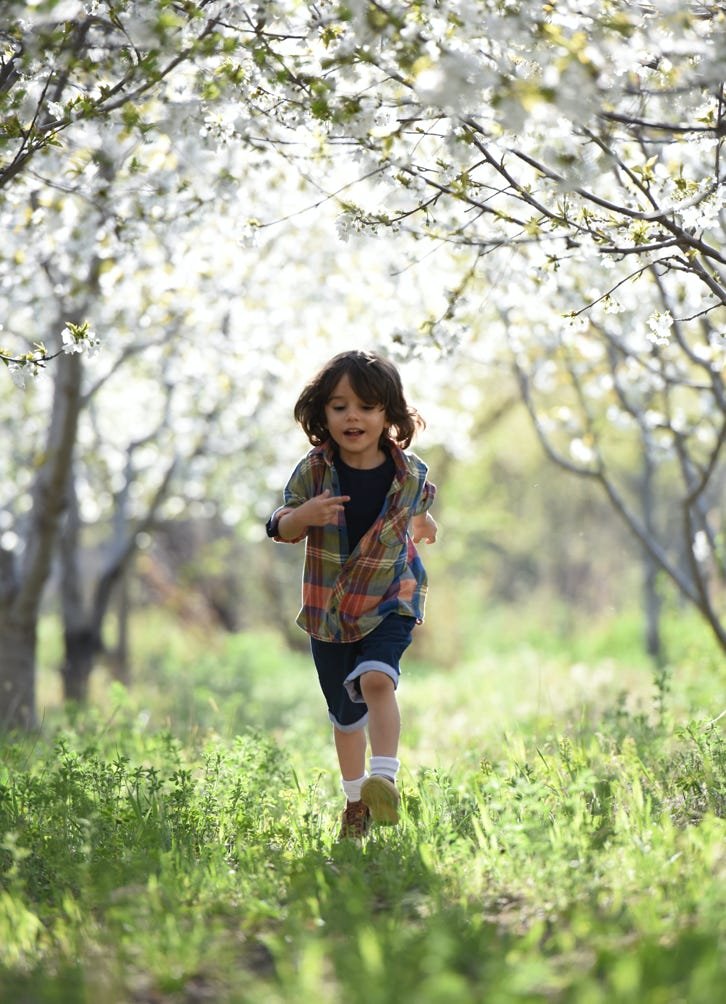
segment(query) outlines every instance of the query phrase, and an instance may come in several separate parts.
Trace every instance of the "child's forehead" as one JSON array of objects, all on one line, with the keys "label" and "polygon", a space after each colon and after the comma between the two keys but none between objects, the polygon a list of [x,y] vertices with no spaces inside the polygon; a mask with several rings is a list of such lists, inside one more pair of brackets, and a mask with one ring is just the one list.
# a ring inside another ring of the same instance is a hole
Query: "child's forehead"
[{"label": "child's forehead", "polygon": [[335,383],[330,392],[328,400],[332,400],[336,398],[356,398],[366,402],[370,400],[369,395],[364,397],[359,395],[367,388],[361,388],[357,391],[349,377],[348,373],[343,373],[339,380]]},{"label": "child's forehead", "polygon": [[330,393],[330,398],[349,395],[355,393],[348,374],[347,373],[343,373],[332,387]]}]

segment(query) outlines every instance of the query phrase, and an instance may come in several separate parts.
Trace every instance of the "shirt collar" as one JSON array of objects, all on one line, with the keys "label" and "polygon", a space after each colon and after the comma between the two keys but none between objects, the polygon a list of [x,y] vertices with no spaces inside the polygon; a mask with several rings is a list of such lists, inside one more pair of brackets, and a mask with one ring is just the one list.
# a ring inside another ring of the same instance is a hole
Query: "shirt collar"
[{"label": "shirt collar", "polygon": [[[392,487],[397,490],[401,488],[409,474],[409,469],[405,454],[398,444],[389,438],[386,441],[386,445],[389,450],[395,466],[395,470]],[[322,444],[315,448],[313,452],[320,454],[329,467],[334,466],[335,453],[332,439],[328,439]]]}]

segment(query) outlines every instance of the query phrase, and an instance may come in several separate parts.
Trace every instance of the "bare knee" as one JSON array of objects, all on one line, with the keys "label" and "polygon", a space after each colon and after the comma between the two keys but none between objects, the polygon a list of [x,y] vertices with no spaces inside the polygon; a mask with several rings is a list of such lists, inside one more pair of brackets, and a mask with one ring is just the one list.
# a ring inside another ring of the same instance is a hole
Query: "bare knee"
[{"label": "bare knee", "polygon": [[372,670],[363,674],[360,678],[360,685],[362,694],[367,703],[371,701],[389,694],[393,693],[395,689],[394,682],[391,677],[384,673],[379,671]]}]

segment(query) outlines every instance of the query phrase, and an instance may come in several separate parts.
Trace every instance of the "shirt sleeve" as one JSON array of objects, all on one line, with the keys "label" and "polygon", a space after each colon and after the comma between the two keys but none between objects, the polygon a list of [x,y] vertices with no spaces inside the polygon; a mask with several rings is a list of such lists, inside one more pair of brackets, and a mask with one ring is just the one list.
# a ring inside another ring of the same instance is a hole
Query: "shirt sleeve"
[{"label": "shirt sleeve", "polygon": [[307,456],[301,460],[293,471],[283,492],[284,506],[290,509],[296,508],[315,495],[312,464]]},{"label": "shirt sleeve", "polygon": [[430,509],[435,499],[436,491],[436,486],[432,483],[426,480],[418,498],[415,503],[412,510],[412,516],[422,515]]},{"label": "shirt sleeve", "polygon": [[315,494],[312,465],[306,456],[294,469],[283,492],[283,504],[274,511],[267,523],[267,533],[274,541],[282,543],[296,543],[302,540],[307,536],[307,531],[294,539],[281,538],[277,532],[280,519],[288,512],[293,510],[301,505]]}]

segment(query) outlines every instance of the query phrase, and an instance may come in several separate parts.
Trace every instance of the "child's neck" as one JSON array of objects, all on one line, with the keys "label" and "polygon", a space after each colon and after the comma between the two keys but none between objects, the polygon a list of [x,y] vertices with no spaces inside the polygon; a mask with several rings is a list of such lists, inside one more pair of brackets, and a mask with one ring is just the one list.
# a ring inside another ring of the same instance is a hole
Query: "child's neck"
[{"label": "child's neck", "polygon": [[338,448],[339,455],[344,464],[351,468],[361,470],[374,469],[382,465],[386,459],[386,454],[379,446],[376,450],[366,451],[359,453],[354,453]]}]

